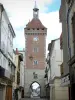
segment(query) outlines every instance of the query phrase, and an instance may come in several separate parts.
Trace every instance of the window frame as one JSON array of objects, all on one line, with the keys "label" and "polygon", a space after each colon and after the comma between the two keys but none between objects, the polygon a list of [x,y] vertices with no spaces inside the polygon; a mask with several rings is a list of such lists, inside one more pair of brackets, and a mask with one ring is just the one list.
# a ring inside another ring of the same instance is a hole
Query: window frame
[{"label": "window frame", "polygon": [[34,47],[33,50],[34,53],[38,53],[39,52],[39,48],[38,47]]},{"label": "window frame", "polygon": [[38,65],[38,60],[34,60],[33,63],[33,65]]}]

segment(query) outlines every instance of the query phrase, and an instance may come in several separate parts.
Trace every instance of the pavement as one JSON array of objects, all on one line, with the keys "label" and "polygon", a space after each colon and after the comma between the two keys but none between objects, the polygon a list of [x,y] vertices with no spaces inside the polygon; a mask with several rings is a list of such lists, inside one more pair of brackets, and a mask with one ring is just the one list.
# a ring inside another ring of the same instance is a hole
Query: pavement
[{"label": "pavement", "polygon": [[21,98],[23,99],[19,99],[22,100],[48,100],[45,98]]}]

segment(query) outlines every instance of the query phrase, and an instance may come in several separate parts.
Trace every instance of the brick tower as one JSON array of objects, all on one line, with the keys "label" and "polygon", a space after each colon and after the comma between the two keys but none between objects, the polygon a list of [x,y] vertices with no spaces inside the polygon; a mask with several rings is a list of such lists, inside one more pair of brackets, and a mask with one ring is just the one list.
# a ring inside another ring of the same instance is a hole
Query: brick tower
[{"label": "brick tower", "polygon": [[27,97],[31,96],[30,87],[32,83],[36,82],[40,85],[41,91],[40,96],[43,97],[46,95],[45,92],[44,84],[45,86],[44,79],[45,63],[46,46],[46,42],[47,28],[43,25],[39,19],[39,10],[36,6],[36,3],[35,6],[33,10],[33,19],[26,25],[25,32],[25,41],[26,45],[24,46],[26,46],[26,50],[25,55],[26,56],[25,63],[25,96]]}]

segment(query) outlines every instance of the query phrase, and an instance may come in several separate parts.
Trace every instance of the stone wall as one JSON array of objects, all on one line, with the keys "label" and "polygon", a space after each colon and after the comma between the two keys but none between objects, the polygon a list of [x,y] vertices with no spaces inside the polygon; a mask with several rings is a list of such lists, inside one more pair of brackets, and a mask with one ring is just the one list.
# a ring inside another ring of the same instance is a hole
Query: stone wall
[{"label": "stone wall", "polygon": [[[34,82],[36,82],[40,84],[41,88],[41,97],[42,97],[46,96],[45,89],[44,76],[44,70],[42,70],[36,69],[38,70],[34,69],[25,69],[25,95],[26,97],[30,97],[31,93],[30,95],[30,85]],[[37,74],[37,78],[35,79],[34,80],[33,72],[35,72]]]}]

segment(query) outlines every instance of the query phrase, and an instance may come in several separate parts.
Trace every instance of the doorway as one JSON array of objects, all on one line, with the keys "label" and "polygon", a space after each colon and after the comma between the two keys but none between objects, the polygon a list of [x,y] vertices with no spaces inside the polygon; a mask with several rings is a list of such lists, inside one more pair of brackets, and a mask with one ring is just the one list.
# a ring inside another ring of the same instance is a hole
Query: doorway
[{"label": "doorway", "polygon": [[7,86],[6,89],[6,100],[12,100],[12,87],[11,86]]}]

